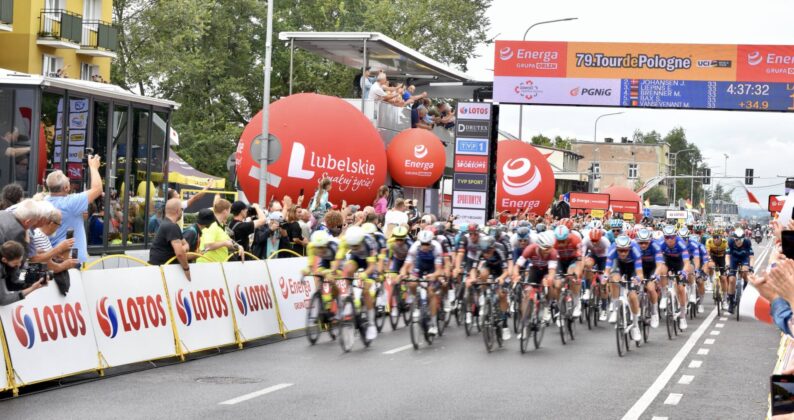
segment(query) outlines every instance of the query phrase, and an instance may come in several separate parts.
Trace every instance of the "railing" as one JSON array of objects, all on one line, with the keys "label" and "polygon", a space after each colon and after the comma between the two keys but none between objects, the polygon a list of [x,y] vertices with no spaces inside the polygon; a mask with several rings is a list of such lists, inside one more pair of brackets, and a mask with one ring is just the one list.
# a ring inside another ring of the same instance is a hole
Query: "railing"
[{"label": "railing", "polygon": [[82,31],[82,16],[78,14],[64,10],[58,9],[43,9],[40,14],[38,38],[43,38],[52,39],[80,44]]},{"label": "railing", "polygon": [[117,29],[109,23],[97,20],[84,21],[82,27],[82,37],[81,48],[94,49],[99,49],[111,51],[116,51],[118,43],[117,33]]},{"label": "railing", "polygon": [[13,21],[13,0],[0,0],[0,24],[11,24]]}]

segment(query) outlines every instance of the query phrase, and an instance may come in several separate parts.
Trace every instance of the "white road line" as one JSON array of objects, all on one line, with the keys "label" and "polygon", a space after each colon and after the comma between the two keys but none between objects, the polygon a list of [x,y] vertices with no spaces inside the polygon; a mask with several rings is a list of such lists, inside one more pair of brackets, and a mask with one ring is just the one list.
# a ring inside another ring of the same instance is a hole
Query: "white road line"
[{"label": "white road line", "polygon": [[715,331],[711,331],[710,334],[711,335],[715,336],[720,335],[720,331],[714,330]]},{"label": "white road line", "polygon": [[694,376],[692,375],[682,375],[678,382],[678,384],[690,385],[694,378]]},{"label": "white road line", "polygon": [[726,325],[723,323],[718,323],[714,325],[716,326],[714,327],[718,328],[722,328]]},{"label": "white road line", "polygon": [[709,349],[705,348],[702,348],[697,351],[698,356],[699,355],[708,355],[709,353]]},{"label": "white road line", "polygon": [[729,319],[726,317],[720,317],[720,321],[726,321]]},{"label": "white road line", "polygon": [[683,395],[684,394],[674,393],[670,393],[664,402],[665,405],[677,405],[680,401]]},{"label": "white road line", "polygon": [[701,367],[703,362],[699,360],[692,360],[689,365],[688,367],[691,368],[696,369],[694,368],[699,368]]},{"label": "white road line", "polygon": [[715,340],[716,339],[708,338],[710,339],[705,339],[704,343],[705,345],[709,345],[714,344]]},{"label": "white road line", "polygon": [[257,391],[247,394],[228,400],[219,403],[219,405],[233,405],[242,402],[265,395],[294,385],[290,383],[282,383]]},{"label": "white road line", "polygon": [[637,419],[641,416],[667,384],[704,333],[717,315],[717,310],[715,307],[699,327],[690,337],[662,372],[653,383],[623,417],[624,420]]},{"label": "white road line", "polygon": [[413,348],[413,344],[410,344],[403,346],[390,350],[384,352],[381,354],[389,355]]},{"label": "white road line", "polygon": [[652,417],[652,420],[668,420],[668,417],[661,417],[656,416]]}]

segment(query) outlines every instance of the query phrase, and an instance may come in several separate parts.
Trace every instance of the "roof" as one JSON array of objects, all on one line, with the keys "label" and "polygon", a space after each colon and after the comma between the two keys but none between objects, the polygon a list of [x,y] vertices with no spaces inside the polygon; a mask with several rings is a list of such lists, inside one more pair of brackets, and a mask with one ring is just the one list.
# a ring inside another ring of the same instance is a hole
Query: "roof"
[{"label": "roof", "polygon": [[614,142],[610,142],[598,141],[599,142],[580,140],[573,140],[571,144],[593,144],[611,146],[624,146],[655,147],[659,147],[670,146],[666,143],[642,143],[628,142],[624,143],[619,141]]},{"label": "roof", "polygon": [[[550,150],[557,151],[567,154],[573,155],[574,158],[583,160],[584,156],[579,154],[572,150],[567,149],[563,149],[549,146],[545,146],[532,144],[534,147],[539,148]],[[498,135],[502,137],[507,140],[520,140],[519,138],[512,134],[506,131],[502,130],[498,130]]]},{"label": "roof", "polygon": [[363,53],[364,41],[366,40],[368,63],[373,69],[382,69],[390,76],[418,79],[414,82],[419,85],[435,82],[464,82],[475,81],[469,75],[435,60],[387,36],[377,32],[282,32],[278,34],[281,41],[293,41],[294,46],[318,55],[335,62],[354,68],[362,68],[364,59]]},{"label": "roof", "polygon": [[0,84],[29,85],[54,87],[58,88],[116,99],[124,101],[128,101],[166,108],[179,108],[180,104],[169,100],[155,98],[136,94],[128,91],[116,85],[75,79],[46,77],[46,76],[28,74],[0,68]]}]

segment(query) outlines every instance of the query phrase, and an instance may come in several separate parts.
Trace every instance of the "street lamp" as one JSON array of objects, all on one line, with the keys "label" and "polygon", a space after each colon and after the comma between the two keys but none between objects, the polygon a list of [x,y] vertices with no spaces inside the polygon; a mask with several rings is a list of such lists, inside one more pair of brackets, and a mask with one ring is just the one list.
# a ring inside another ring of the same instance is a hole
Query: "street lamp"
[{"label": "street lamp", "polygon": [[[554,23],[568,21],[577,20],[577,17],[568,17],[570,18],[565,18],[546,21],[537,22],[529,26],[525,32],[522,40],[525,41],[528,33],[533,27],[544,24]],[[519,139],[523,139],[522,135],[523,113],[523,104],[519,104],[519,126],[518,135]]]},{"label": "street lamp", "polygon": [[599,116],[595,119],[594,126],[594,136],[593,141],[596,142],[597,140],[597,125],[599,120],[603,117],[617,115],[625,113],[623,112],[614,112],[616,113],[611,113],[603,114]]},{"label": "street lamp", "polygon": [[[695,148],[688,148],[690,149],[686,149],[675,152],[669,154],[674,156],[674,157],[673,161],[675,162],[673,169],[674,169],[673,177],[677,175],[677,155],[680,153],[696,150],[698,150]],[[674,188],[673,189],[673,203],[675,206],[677,194],[677,179],[674,178],[673,183]]]}]

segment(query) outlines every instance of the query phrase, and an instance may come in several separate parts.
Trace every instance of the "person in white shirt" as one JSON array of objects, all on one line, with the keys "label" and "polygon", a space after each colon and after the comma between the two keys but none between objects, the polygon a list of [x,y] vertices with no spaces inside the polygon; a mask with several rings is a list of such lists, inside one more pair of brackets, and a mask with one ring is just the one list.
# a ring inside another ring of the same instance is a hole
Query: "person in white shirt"
[{"label": "person in white shirt", "polygon": [[[367,99],[377,102],[381,101],[386,102],[398,96],[400,94],[395,89],[387,87],[388,83],[386,73],[382,72],[378,74],[377,79],[370,89],[368,94]],[[387,90],[389,91],[387,94]]]},{"label": "person in white shirt", "polygon": [[408,224],[408,216],[405,210],[406,208],[404,199],[397,199],[393,208],[387,211],[384,218],[384,224],[387,238],[391,235],[391,230],[397,226]]}]

